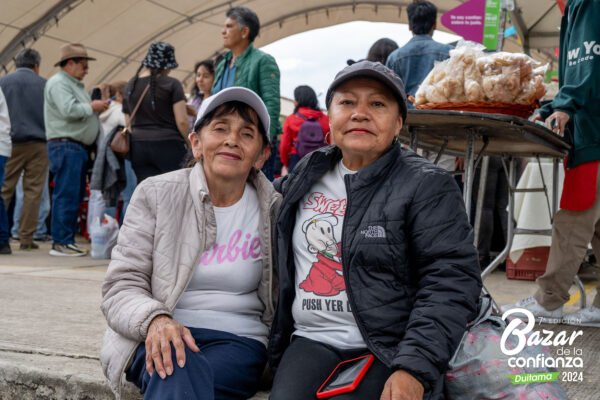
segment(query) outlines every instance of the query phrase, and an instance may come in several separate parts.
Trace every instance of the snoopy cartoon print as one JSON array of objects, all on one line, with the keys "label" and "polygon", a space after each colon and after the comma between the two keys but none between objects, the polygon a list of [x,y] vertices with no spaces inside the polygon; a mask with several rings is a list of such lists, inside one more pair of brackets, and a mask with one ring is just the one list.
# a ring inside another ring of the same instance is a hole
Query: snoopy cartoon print
[{"label": "snoopy cartoon print", "polygon": [[316,254],[316,261],[314,261],[305,280],[300,283],[299,287],[306,292],[313,293],[320,296],[335,296],[345,290],[345,284],[343,276],[341,260],[341,243],[336,240],[333,227],[338,225],[338,219],[333,213],[324,213],[313,217],[305,221],[302,226],[302,230],[305,236],[307,243],[307,248],[310,253]]}]

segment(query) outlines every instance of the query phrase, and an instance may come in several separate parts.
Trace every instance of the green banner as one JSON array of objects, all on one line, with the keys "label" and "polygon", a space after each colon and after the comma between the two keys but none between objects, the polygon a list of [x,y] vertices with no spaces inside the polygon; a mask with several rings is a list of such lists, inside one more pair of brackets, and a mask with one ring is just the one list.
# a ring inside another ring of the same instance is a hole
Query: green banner
[{"label": "green banner", "polygon": [[522,374],[512,375],[509,376],[512,384],[524,384],[537,383],[550,382],[558,380],[560,372],[543,372],[541,373]]},{"label": "green banner", "polygon": [[501,0],[486,0],[485,7],[485,12],[483,32],[483,45],[490,50],[496,50],[498,42],[498,38],[500,25]]}]

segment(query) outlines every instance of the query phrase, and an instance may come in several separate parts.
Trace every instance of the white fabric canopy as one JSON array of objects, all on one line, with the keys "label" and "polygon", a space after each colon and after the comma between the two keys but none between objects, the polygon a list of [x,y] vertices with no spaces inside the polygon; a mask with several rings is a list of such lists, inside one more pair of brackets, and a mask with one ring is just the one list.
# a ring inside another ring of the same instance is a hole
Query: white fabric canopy
[{"label": "white fabric canopy", "polygon": [[[256,11],[261,21],[261,33],[254,44],[261,46],[296,33],[356,20],[407,23],[406,7],[411,1],[285,0],[270,1],[264,0],[201,0],[2,0],[0,16],[0,75],[14,70],[13,56],[24,47],[33,47],[42,54],[41,76],[50,77],[55,71],[53,65],[57,61],[60,45],[70,42],[79,42],[88,47],[90,55],[98,60],[92,64],[85,81],[87,85],[119,79],[127,80],[133,75],[144,55],[150,42],[162,39],[174,45],[180,67],[172,75],[187,84],[194,63],[222,51],[221,30],[226,10],[231,6],[244,5]],[[558,29],[560,14],[554,0],[515,0],[517,8],[512,14],[518,17],[518,29],[523,41],[532,49],[544,48],[549,55],[553,52],[546,49],[558,46]],[[441,14],[464,2],[457,0],[433,0]],[[522,47],[513,38],[505,43],[505,51],[522,51]],[[545,59],[544,54],[534,52],[536,58]],[[443,26],[438,22],[438,28],[444,30]]]}]

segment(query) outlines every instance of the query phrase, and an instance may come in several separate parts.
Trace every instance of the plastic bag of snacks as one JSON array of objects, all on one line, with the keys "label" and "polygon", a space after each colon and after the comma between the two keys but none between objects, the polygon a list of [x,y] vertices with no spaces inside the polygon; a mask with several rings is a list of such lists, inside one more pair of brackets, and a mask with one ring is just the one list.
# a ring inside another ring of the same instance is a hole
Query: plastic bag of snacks
[{"label": "plastic bag of snacks", "polygon": [[415,102],[416,106],[433,103],[483,102],[530,105],[535,103],[546,93],[542,80],[548,66],[540,66],[540,63],[525,54],[501,52],[495,53],[484,53],[484,47],[479,44],[467,41],[460,41],[456,48],[450,51],[450,58],[437,64],[423,82],[416,93]]}]

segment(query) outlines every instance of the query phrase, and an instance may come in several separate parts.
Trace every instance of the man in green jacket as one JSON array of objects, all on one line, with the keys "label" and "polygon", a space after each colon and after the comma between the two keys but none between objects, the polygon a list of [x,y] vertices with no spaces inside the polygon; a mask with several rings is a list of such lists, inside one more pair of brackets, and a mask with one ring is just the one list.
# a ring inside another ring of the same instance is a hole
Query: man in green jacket
[{"label": "man in green jacket", "polygon": [[280,72],[274,57],[255,48],[252,43],[260,31],[260,23],[257,15],[247,7],[233,7],[227,11],[225,23],[222,32],[224,47],[230,50],[226,53],[216,69],[214,82],[211,94],[216,94],[221,90],[233,86],[240,86],[250,89],[259,95],[267,107],[271,122],[271,126],[269,134],[271,143],[272,153],[263,170],[269,179],[272,180],[277,149],[277,136],[282,132],[279,120],[280,108]]},{"label": "man in green jacket", "polygon": [[600,0],[570,0],[565,9],[561,24],[559,68],[559,91],[553,101],[539,111],[532,119],[544,120],[549,129],[564,137],[572,146],[567,159],[560,209],[554,217],[551,249],[545,274],[538,279],[539,289],[534,296],[519,301],[515,306],[527,309],[544,322],[554,323],[559,322],[575,325],[600,327],[600,284],[592,305],[573,314],[563,316],[563,306],[569,299],[569,290],[590,242],[598,260],[600,260],[600,187],[598,183],[598,172],[600,165],[600,26]]}]

